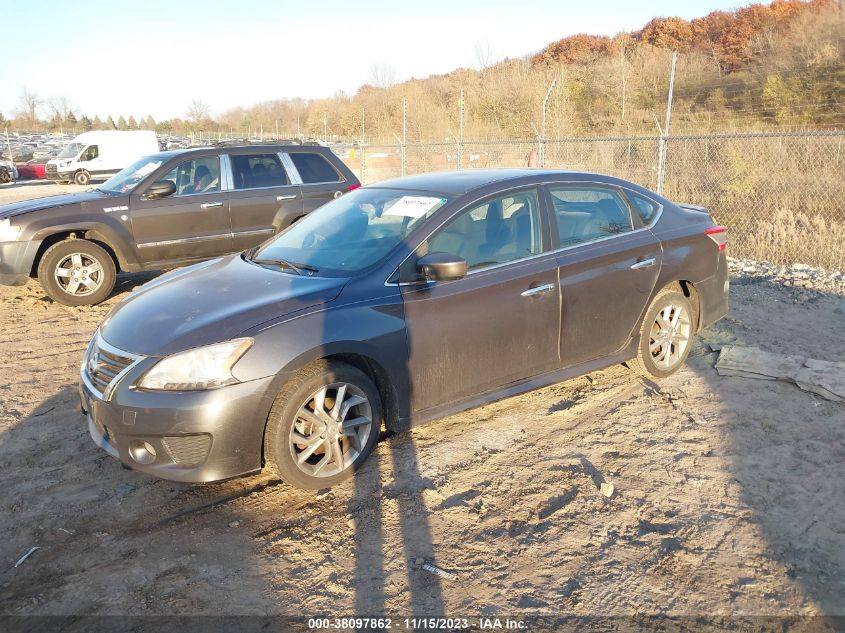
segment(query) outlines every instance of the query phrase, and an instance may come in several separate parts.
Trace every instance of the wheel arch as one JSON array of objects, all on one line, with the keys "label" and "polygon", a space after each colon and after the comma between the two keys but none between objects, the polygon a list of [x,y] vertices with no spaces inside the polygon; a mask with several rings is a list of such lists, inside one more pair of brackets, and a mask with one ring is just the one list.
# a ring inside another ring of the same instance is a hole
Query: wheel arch
[{"label": "wheel arch", "polygon": [[[680,280],[673,283],[684,295],[690,302],[692,310],[692,313],[695,319],[695,326],[693,330],[696,334],[700,330],[701,318],[701,304],[698,291],[694,283],[688,280]],[[669,284],[670,288],[673,284]]]},{"label": "wheel arch", "polygon": [[399,429],[399,409],[398,396],[395,386],[391,380],[387,371],[379,362],[372,358],[363,354],[355,352],[340,352],[323,357],[321,360],[335,360],[355,367],[367,375],[375,384],[382,400],[384,423],[387,430],[395,432]]},{"label": "wheel arch", "polygon": [[36,277],[38,266],[45,252],[56,243],[69,239],[81,239],[93,242],[104,249],[110,256],[113,261],[117,271],[128,269],[128,261],[125,254],[114,239],[105,232],[95,227],[66,227],[58,228],[51,232],[41,233],[37,236],[42,242],[33,260],[30,272],[30,277]]}]

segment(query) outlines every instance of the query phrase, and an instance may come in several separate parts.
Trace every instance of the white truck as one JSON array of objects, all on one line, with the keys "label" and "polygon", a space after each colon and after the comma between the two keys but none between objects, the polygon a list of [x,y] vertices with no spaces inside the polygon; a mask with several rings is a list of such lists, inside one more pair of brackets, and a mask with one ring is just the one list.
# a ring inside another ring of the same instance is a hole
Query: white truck
[{"label": "white truck", "polygon": [[91,179],[105,179],[118,172],[143,156],[159,152],[158,139],[153,131],[92,131],[83,133],[74,138],[59,154],[57,158],[48,161],[45,168],[46,178],[63,182],[74,182],[80,185],[87,185]]}]

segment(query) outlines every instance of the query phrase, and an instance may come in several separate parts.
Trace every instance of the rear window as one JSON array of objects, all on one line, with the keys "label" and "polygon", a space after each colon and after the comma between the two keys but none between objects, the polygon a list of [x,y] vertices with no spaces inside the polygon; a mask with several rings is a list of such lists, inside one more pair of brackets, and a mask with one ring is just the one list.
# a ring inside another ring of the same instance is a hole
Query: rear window
[{"label": "rear window", "polygon": [[287,175],[277,154],[266,153],[264,154],[254,154],[234,155],[230,156],[235,189],[239,190],[246,189],[283,186],[289,184]]},{"label": "rear window", "polygon": [[633,204],[636,211],[644,224],[647,225],[651,223],[659,208],[658,204],[638,194],[632,192],[628,192],[628,195]]},{"label": "rear window", "polygon": [[300,152],[295,153],[290,153],[290,157],[305,184],[334,182],[338,182],[341,180],[340,176],[334,168],[322,155],[316,153]]}]

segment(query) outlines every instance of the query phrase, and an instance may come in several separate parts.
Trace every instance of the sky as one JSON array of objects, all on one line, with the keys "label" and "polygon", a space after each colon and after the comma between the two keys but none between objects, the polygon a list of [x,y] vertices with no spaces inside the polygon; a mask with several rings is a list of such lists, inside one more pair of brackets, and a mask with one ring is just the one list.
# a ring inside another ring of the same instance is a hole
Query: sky
[{"label": "sky", "polygon": [[653,17],[677,15],[688,19],[745,4],[736,0],[577,0],[426,0],[361,0],[301,2],[262,0],[145,0],[141,2],[86,0],[69,7],[65,1],[41,0],[37,2],[14,1],[6,6],[0,28],[0,46],[8,51],[0,76],[0,111],[9,118],[19,106],[24,85],[44,100],[59,95],[68,98],[76,114],[167,118],[184,117],[193,99],[205,101],[215,116],[232,107],[288,97],[326,98],[341,89],[351,95],[371,78],[374,63],[394,68],[396,81],[477,66],[476,44],[489,49],[495,60],[533,54],[551,42],[576,33],[607,35],[640,28]]}]

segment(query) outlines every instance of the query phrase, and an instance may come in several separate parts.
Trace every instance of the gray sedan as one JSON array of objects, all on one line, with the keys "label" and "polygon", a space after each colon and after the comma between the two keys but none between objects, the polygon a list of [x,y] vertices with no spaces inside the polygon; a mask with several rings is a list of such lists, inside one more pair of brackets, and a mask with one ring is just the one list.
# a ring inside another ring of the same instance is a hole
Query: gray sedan
[{"label": "gray sedan", "polygon": [[81,403],[93,441],[126,465],[161,478],[191,482],[215,481],[270,468],[296,487],[328,487],[353,473],[375,447],[382,425],[393,431],[622,362],[654,380],[670,375],[684,363],[694,333],[727,314],[726,232],[700,207],[675,204],[633,183],[596,174],[530,170],[480,170],[413,176],[361,188],[332,201],[257,248],[167,273],[130,294],[102,323],[88,346],[81,368]]}]

